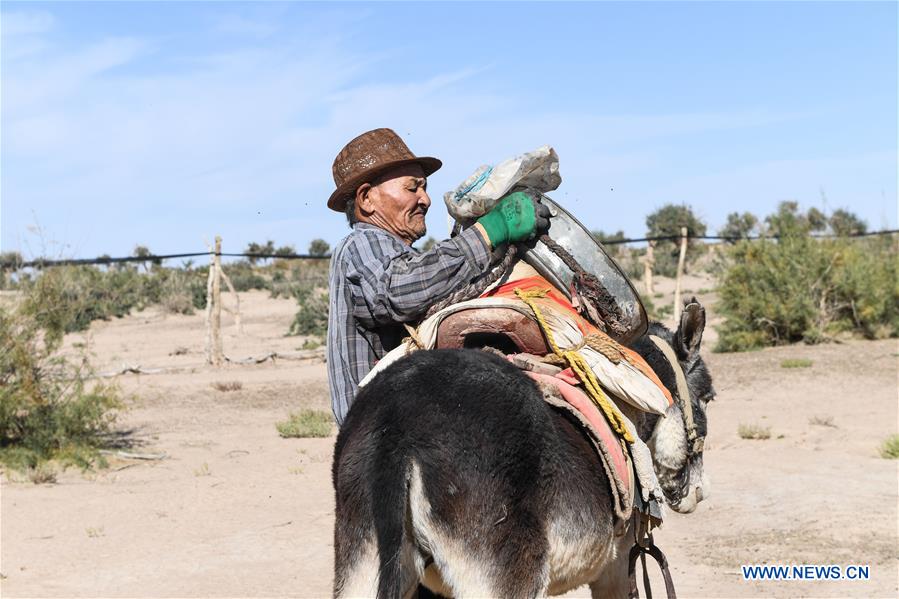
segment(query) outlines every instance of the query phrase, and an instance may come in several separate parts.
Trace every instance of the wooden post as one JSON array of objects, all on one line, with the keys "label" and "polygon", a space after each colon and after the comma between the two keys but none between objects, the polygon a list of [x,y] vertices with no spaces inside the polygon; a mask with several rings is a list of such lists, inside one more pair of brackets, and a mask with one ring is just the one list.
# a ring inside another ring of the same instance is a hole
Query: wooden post
[{"label": "wooden post", "polygon": [[223,309],[233,316],[235,321],[238,336],[243,334],[243,330],[240,311],[240,298],[226,272],[223,268],[220,271],[222,280],[224,281],[235,301],[235,309],[231,310],[224,306]]},{"label": "wooden post", "polygon": [[221,237],[216,235],[214,248],[212,252],[209,276],[207,282],[206,331],[206,346],[205,351],[207,364],[218,366],[222,365],[224,361],[221,328]]},{"label": "wooden post", "polygon": [[214,298],[213,293],[213,284],[216,276],[215,271],[215,261],[216,263],[215,249],[207,245],[210,250],[210,263],[207,281],[207,288],[205,318],[206,334],[204,354],[205,352],[205,360],[207,364],[213,364],[213,350],[212,314]]},{"label": "wooden post", "polygon": [[644,258],[644,281],[646,294],[651,297],[654,293],[653,278],[654,256],[654,251],[655,241],[650,240]]},{"label": "wooden post", "polygon": [[212,322],[212,361],[214,365],[219,366],[224,362],[221,329],[221,237],[216,235],[215,242],[215,251],[214,258],[215,276],[213,280],[213,287],[212,291],[213,297]]},{"label": "wooden post", "polygon": [[673,312],[674,316],[674,326],[679,327],[681,308],[681,282],[684,268],[688,237],[688,231],[687,227],[681,227],[681,231],[680,250],[677,268],[676,281]]}]

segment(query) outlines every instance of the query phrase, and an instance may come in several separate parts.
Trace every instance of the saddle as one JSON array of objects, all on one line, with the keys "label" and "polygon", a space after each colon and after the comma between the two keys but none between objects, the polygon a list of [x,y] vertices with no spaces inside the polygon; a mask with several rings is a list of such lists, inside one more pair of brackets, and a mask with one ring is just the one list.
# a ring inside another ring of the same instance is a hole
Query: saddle
[{"label": "saddle", "polygon": [[[448,313],[439,321],[433,334],[435,348],[476,348],[491,347],[503,354],[538,384],[544,399],[552,408],[567,413],[584,429],[599,457],[611,486],[614,510],[619,523],[628,521],[635,499],[637,478],[645,490],[655,490],[658,484],[651,472],[651,458],[642,442],[631,449],[611,427],[605,416],[587,394],[582,382],[572,369],[545,362],[544,357],[555,352],[548,336],[555,336],[543,329],[531,306],[526,312],[515,307],[486,303],[470,302],[456,311]],[[582,336],[597,335],[595,327],[579,317],[567,299],[547,281],[526,267],[512,272],[512,281],[486,292],[482,297],[520,300],[522,290],[544,289],[541,309],[548,321],[554,322],[552,315],[565,321]],[[635,359],[622,353],[621,360],[632,360],[648,367],[637,354]],[[627,428],[631,438],[636,439],[636,431],[628,420]],[[632,354],[631,350],[618,346],[619,351]],[[543,326],[552,327],[543,320]]]},{"label": "saddle", "polygon": [[436,348],[448,348],[455,349],[490,346],[507,353],[522,353],[543,356],[550,352],[538,323],[520,311],[504,307],[473,307],[447,315],[437,327]]}]

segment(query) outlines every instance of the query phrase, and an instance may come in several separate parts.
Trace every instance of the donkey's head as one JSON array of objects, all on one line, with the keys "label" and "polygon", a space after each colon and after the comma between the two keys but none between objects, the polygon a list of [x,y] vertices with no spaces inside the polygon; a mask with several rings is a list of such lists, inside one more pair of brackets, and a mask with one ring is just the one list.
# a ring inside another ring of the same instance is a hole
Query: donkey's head
[{"label": "donkey's head", "polygon": [[[675,401],[663,417],[646,417],[641,424],[640,432],[652,452],[655,469],[668,504],[677,512],[686,513],[692,512],[700,501],[709,495],[709,482],[703,471],[703,445],[707,430],[706,407],[715,395],[710,374],[699,352],[705,321],[705,310],[695,298],[685,302],[678,329],[673,333],[658,323],[651,324],[648,333],[634,346],[657,374],[664,385],[670,390]],[[663,351],[658,343],[666,344],[673,351]]]}]

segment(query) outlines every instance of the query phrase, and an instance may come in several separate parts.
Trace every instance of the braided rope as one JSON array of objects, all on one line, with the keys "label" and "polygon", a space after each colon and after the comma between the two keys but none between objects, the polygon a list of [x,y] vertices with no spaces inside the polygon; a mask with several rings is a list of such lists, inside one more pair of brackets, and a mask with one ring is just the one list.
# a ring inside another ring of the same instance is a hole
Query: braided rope
[{"label": "braided rope", "polygon": [[610,331],[620,337],[627,333],[628,328],[624,322],[624,316],[616,300],[594,274],[587,272],[567,250],[550,237],[548,233],[540,235],[539,240],[553,253],[574,273],[574,285],[578,294],[593,310],[587,308],[583,315],[593,324],[603,331]]},{"label": "braided rope", "polygon": [[612,429],[623,439],[629,443],[634,443],[634,439],[629,432],[624,422],[624,417],[615,405],[603,391],[595,375],[581,354],[574,349],[561,350],[556,343],[547,323],[539,307],[533,299],[547,296],[547,289],[526,291],[516,288],[514,292],[518,298],[531,308],[551,349],[556,356],[564,360],[584,385],[588,395],[591,399],[603,412]]},{"label": "braided rope", "polygon": [[431,306],[425,314],[425,319],[451,305],[478,297],[492,284],[506,274],[517,256],[518,250],[516,244],[508,244],[501,259],[492,269],[478,278]]},{"label": "braided rope", "polygon": [[611,362],[617,365],[623,361],[634,366],[634,361],[630,355],[624,350],[623,346],[603,333],[593,333],[584,337],[584,344],[589,347],[599,352]]}]

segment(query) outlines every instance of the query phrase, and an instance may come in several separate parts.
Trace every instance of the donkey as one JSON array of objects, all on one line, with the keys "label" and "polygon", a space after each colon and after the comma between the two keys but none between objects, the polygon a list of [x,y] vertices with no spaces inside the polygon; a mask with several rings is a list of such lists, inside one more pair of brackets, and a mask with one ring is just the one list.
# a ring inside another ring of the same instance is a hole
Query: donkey
[{"label": "donkey", "polygon": [[[387,368],[360,391],[337,438],[332,472],[336,496],[334,596],[338,597],[375,596],[383,599],[413,596],[419,583],[432,591],[451,597],[530,597],[560,594],[587,583],[594,597],[627,596],[627,556],[634,534],[616,534],[611,490],[596,452],[574,418],[547,405],[537,385],[509,362],[484,350],[448,350],[417,351]],[[668,504],[677,512],[691,512],[709,491],[702,474],[702,440],[706,433],[706,405],[714,396],[711,378],[699,352],[706,314],[695,298],[688,303],[675,333],[654,322],[648,331],[671,346],[686,377],[699,443],[698,452],[688,447],[685,423],[677,401],[663,417],[628,412],[653,454],[653,462]],[[655,370],[663,384],[676,395],[675,371],[658,347],[644,336],[633,346]]]}]

